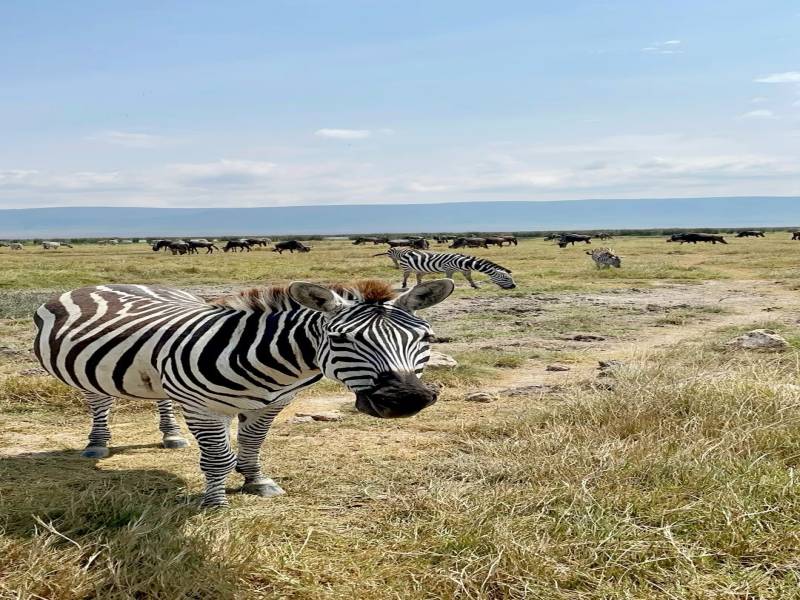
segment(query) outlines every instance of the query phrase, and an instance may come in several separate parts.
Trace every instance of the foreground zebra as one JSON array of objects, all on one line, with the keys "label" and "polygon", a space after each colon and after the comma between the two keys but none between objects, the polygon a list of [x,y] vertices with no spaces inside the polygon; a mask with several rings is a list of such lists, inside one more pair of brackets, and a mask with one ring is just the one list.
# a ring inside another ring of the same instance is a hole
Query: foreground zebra
[{"label": "foreground zebra", "polygon": [[424,275],[444,273],[448,279],[452,279],[455,272],[461,272],[473,288],[477,289],[478,285],[472,279],[471,272],[476,271],[486,274],[491,281],[503,289],[514,289],[516,285],[511,275],[511,270],[507,269],[488,260],[460,254],[450,253],[424,252],[415,250],[409,250],[393,255],[389,254],[403,272],[403,279],[402,288],[406,289],[409,276],[413,272],[419,285]]},{"label": "foreground zebra", "polygon": [[[172,400],[182,405],[185,419],[201,450],[200,466],[207,480],[202,505],[208,507],[226,505],[225,480],[234,468],[246,478],[242,491],[264,497],[283,493],[276,483],[262,475],[258,452],[275,416],[298,392],[325,376],[340,381],[356,394],[356,409],[368,415],[384,418],[411,416],[433,403],[438,394],[418,380],[430,355],[431,327],[414,312],[442,301],[452,293],[454,285],[449,279],[427,282],[398,297],[385,282],[365,281],[350,287],[326,287],[298,281],[285,288],[254,289],[210,303],[181,290],[137,285],[113,285],[89,287],[62,294],[39,307],[34,318],[38,331],[33,349],[45,369],[64,382],[84,391],[94,420],[84,457],[100,458],[108,455],[108,417],[113,397],[153,399],[159,402],[165,445],[183,446],[172,411]],[[238,416],[238,454],[233,453],[228,436],[231,417]]]},{"label": "foreground zebra", "polygon": [[597,268],[608,267],[621,268],[621,258],[608,248],[602,247],[600,248],[596,248],[591,251],[586,251],[586,254],[591,256]]}]

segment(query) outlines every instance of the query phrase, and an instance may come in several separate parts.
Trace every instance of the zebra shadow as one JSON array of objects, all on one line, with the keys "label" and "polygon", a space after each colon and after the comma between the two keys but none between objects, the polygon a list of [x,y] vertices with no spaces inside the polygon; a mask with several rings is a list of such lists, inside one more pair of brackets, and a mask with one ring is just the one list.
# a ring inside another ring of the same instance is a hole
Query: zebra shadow
[{"label": "zebra shadow", "polygon": [[[82,582],[90,586],[87,597],[109,598],[146,597],[172,598],[195,597],[234,598],[238,575],[230,564],[215,555],[207,531],[198,533],[196,527],[187,527],[187,522],[198,517],[197,501],[187,493],[185,482],[173,473],[157,468],[136,468],[116,470],[102,467],[102,462],[80,457],[78,449],[0,457],[0,546],[17,558],[4,568],[4,588],[48,598],[68,596],[70,587]],[[115,447],[113,452],[155,447],[158,443]],[[207,527],[215,527],[217,516],[212,515]]]}]

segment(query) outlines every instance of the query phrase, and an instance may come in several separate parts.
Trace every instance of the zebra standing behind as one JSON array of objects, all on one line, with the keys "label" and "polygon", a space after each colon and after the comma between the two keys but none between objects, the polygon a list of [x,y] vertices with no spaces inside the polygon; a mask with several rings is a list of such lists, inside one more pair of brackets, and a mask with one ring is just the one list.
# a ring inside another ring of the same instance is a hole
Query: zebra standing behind
[{"label": "zebra standing behind", "polygon": [[586,251],[586,254],[591,256],[597,268],[606,268],[610,267],[619,268],[621,267],[621,258],[608,248],[602,247],[600,248],[596,248],[591,251]]},{"label": "zebra standing behind", "polygon": [[414,250],[401,253],[396,259],[399,267],[403,272],[403,281],[402,288],[406,290],[408,279],[411,273],[415,273],[418,285],[425,274],[433,274],[444,273],[448,279],[452,279],[455,272],[461,272],[473,288],[477,289],[478,285],[472,280],[471,271],[477,271],[487,275],[491,281],[503,289],[514,289],[516,285],[511,274],[511,270],[485,259],[453,253],[422,252]]},{"label": "zebra standing behind", "polygon": [[[287,287],[254,289],[211,303],[184,291],[139,285],[109,285],[84,288],[62,294],[38,308],[34,318],[38,330],[33,350],[44,368],[61,381],[84,391],[94,419],[84,457],[107,457],[109,437],[108,419],[113,397],[157,400],[165,446],[185,446],[172,413],[172,400],[181,404],[187,425],[197,441],[206,485],[202,506],[226,506],[225,479],[234,469],[245,477],[243,492],[265,497],[283,493],[279,485],[262,475],[258,451],[276,415],[302,389],[326,376],[344,384],[356,394],[356,409],[379,418],[408,417],[434,403],[438,393],[418,379],[430,357],[431,327],[414,312],[441,302],[454,291],[451,280],[436,280],[421,285],[398,297],[386,283],[368,280],[349,287],[296,282]],[[229,427],[232,416],[238,419],[238,454],[231,450]]]}]

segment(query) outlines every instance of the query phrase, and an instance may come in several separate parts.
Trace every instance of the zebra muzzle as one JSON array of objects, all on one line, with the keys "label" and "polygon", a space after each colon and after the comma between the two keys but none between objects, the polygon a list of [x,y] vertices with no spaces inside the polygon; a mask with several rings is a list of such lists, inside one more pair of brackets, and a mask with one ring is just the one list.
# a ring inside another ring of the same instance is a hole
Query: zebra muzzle
[{"label": "zebra muzzle", "polygon": [[376,383],[372,388],[358,392],[356,396],[356,409],[365,414],[380,418],[399,418],[412,416],[435,402],[438,396],[438,389],[422,383],[414,373],[382,373],[376,379]]}]

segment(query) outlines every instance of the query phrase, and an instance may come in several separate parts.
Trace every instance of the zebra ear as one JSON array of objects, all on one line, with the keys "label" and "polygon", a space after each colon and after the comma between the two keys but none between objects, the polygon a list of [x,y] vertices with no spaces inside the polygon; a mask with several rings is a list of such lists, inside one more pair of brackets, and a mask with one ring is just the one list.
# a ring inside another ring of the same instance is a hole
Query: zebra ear
[{"label": "zebra ear", "polygon": [[454,282],[450,279],[440,279],[422,283],[416,286],[398,298],[394,302],[395,306],[412,313],[417,310],[423,309],[434,305],[446,299],[454,291]]},{"label": "zebra ear", "polygon": [[346,303],[344,299],[333,291],[328,288],[316,284],[305,282],[294,282],[289,285],[288,292],[291,298],[303,306],[312,310],[325,313],[331,313],[343,307]]}]

